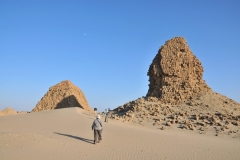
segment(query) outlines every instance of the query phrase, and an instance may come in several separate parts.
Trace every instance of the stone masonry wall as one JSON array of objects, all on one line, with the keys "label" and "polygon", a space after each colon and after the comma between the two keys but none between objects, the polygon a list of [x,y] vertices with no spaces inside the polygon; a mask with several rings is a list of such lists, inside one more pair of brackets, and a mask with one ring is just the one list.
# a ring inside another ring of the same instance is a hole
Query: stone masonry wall
[{"label": "stone masonry wall", "polygon": [[178,104],[186,101],[195,97],[198,93],[212,91],[210,89],[202,78],[203,74],[203,68],[200,61],[196,57],[191,51],[187,44],[186,40],[181,37],[176,37],[168,41],[160,48],[151,65],[148,71],[149,80],[150,84],[149,85],[149,89],[147,95],[149,97],[155,97],[159,98],[163,103],[172,104]]},{"label": "stone masonry wall", "polygon": [[33,112],[37,112],[45,110],[50,110],[62,108],[73,107],[79,107],[89,111],[93,111],[92,110],[89,106],[84,94],[80,89],[69,81],[63,81],[53,86],[52,86],[46,94],[42,98],[37,104],[36,107],[31,111]]}]

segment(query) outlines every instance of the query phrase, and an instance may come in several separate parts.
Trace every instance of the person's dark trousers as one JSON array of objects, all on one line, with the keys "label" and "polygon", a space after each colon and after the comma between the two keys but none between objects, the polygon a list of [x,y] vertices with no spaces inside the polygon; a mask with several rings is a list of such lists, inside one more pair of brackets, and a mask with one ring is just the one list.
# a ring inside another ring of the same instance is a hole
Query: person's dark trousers
[{"label": "person's dark trousers", "polygon": [[99,133],[98,135],[99,137],[98,136],[100,142],[102,139],[102,133],[103,129],[101,129],[100,131],[99,129]]},{"label": "person's dark trousers", "polygon": [[102,130],[95,130],[94,128],[94,143],[98,143],[101,139],[102,141],[102,135],[101,137]]},{"label": "person's dark trousers", "polygon": [[105,118],[105,122],[108,122],[108,115],[106,115]]}]

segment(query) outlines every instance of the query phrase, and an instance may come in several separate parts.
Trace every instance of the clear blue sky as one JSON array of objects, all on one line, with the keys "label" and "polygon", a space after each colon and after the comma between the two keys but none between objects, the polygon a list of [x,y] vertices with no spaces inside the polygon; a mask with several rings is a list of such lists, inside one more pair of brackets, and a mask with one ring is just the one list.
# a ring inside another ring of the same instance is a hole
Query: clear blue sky
[{"label": "clear blue sky", "polygon": [[48,90],[52,86],[64,80],[70,80],[83,91],[91,107],[101,110],[105,108],[115,108],[127,102],[146,95],[149,83],[147,73],[149,67],[159,48],[168,40],[176,36],[181,36],[185,37],[192,51],[202,63],[204,70],[204,78],[209,86],[216,92],[220,93],[240,103],[240,0],[203,0],[199,1],[185,0],[181,1],[177,0],[131,0],[127,1],[105,0],[71,0],[67,1],[31,0],[0,0],[0,7],[0,110],[9,107],[19,110],[31,111]]}]

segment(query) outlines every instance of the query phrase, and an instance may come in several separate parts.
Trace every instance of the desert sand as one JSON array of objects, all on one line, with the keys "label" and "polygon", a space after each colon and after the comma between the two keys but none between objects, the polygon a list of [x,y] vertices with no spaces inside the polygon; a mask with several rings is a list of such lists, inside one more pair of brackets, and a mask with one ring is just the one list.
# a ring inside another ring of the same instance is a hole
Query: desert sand
[{"label": "desert sand", "polygon": [[[77,107],[44,111],[35,113],[4,116],[0,117],[0,156],[2,160],[50,159],[52,160],[71,159],[137,159],[135,160],[144,159],[240,159],[240,140],[235,138],[225,137],[219,137],[206,134],[196,134],[191,131],[172,128],[169,127],[165,130],[148,126],[143,126],[132,123],[113,119],[109,119],[108,123],[103,122],[103,142],[93,145],[93,132],[91,129],[91,125],[95,117],[93,113]],[[104,116],[101,120],[104,121]]]}]

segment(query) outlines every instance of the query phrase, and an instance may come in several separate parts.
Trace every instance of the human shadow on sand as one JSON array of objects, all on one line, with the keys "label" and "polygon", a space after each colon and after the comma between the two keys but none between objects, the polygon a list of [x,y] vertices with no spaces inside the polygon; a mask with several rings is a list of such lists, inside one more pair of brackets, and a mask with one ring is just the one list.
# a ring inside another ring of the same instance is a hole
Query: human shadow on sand
[{"label": "human shadow on sand", "polygon": [[93,140],[91,140],[84,138],[71,135],[67,134],[57,133],[59,132],[54,132],[54,133],[59,135],[66,136],[68,137],[77,139],[91,144],[95,144],[93,142]]}]

